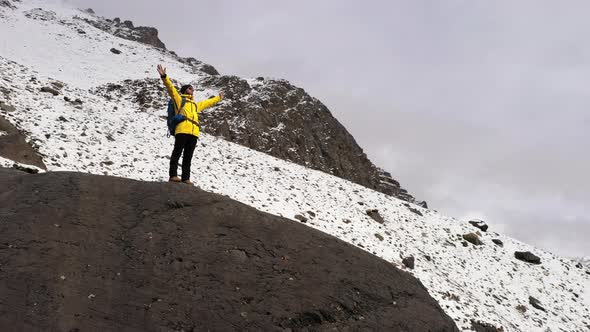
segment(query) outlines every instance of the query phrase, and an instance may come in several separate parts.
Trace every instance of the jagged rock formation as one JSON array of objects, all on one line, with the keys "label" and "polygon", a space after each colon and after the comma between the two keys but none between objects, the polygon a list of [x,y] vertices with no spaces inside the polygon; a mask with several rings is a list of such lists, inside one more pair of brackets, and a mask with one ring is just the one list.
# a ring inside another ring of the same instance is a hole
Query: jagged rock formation
[{"label": "jagged rock formation", "polygon": [[380,179],[380,187],[379,191],[389,195],[397,197],[401,199],[418,205],[425,208],[428,208],[427,201],[422,201],[416,200],[407,190],[401,187],[399,182],[392,177],[391,173],[388,172],[378,167],[378,171]]},{"label": "jagged rock formation", "polygon": [[144,331],[148,330],[187,331],[287,331],[369,330],[376,331],[458,331],[452,320],[447,317],[418,280],[387,262],[344,242],[298,223],[258,211],[241,203],[182,184],[143,182],[119,178],[60,172],[31,175],[12,170],[0,169],[0,311],[0,330],[50,330],[71,331],[104,330]]},{"label": "jagged rock formation", "polygon": [[[99,29],[112,34],[115,36],[125,39],[135,41],[152,46],[166,50],[165,44],[158,38],[158,31],[156,28],[143,26],[135,27],[131,21],[127,20],[121,21],[120,18],[110,19],[106,19],[95,16],[96,19],[89,19],[85,17],[78,17],[78,19],[82,20],[91,25]],[[88,8],[85,12],[89,14],[94,15],[94,11]]]},{"label": "jagged rock formation", "polygon": [[0,8],[5,7],[3,8],[16,9],[16,6],[12,3],[17,1],[14,0],[0,0]]},{"label": "jagged rock formation", "polygon": [[[202,129],[206,132],[259,151],[340,177],[379,191],[427,207],[426,202],[418,202],[392,178],[390,174],[376,167],[369,159],[350,133],[344,128],[323,103],[307,94],[303,89],[291,85],[288,81],[260,78],[248,80],[233,76],[211,76],[207,75],[196,84],[197,89],[224,89],[227,99],[213,109],[208,111],[201,117]],[[126,99],[128,95],[143,109],[165,110],[167,99],[159,79],[147,79],[145,80],[128,80],[115,84],[107,84],[92,91],[97,94],[110,99]]]},{"label": "jagged rock formation", "polygon": [[193,73],[203,72],[212,75],[219,75],[219,72],[212,66],[202,62],[192,57],[180,57],[175,52],[167,50],[165,44],[158,38],[158,31],[156,28],[143,26],[135,27],[132,21],[126,20],[121,20],[120,18],[108,19],[103,17],[97,16],[91,7],[83,11],[92,18],[78,16],[76,18],[85,22],[94,27],[118,37],[129,40],[135,41],[158,48],[173,55],[178,61],[187,65],[193,69]]}]

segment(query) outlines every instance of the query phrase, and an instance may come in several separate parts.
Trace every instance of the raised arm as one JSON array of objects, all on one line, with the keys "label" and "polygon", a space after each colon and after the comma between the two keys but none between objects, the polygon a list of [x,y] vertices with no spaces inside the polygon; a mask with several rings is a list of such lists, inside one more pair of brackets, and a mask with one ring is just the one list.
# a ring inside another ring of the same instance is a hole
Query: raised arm
[{"label": "raised arm", "polygon": [[215,105],[221,101],[224,95],[223,92],[220,92],[220,95],[214,97],[206,100],[201,101],[197,103],[197,108],[198,112],[200,112],[207,108],[211,107]]},{"label": "raised arm", "polygon": [[179,108],[181,104],[182,100],[181,96],[173,85],[169,77],[167,76],[165,67],[163,67],[159,64],[157,67],[157,69],[170,97],[173,98],[174,102],[175,102],[176,108]]}]

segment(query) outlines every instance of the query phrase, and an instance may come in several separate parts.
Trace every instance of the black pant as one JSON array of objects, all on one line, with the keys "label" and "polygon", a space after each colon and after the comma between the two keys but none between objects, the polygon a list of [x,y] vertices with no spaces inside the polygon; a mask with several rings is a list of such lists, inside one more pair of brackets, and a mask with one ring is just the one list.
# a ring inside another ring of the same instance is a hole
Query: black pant
[{"label": "black pant", "polygon": [[177,176],[178,163],[181,153],[183,154],[182,167],[182,181],[190,180],[191,164],[192,158],[196,145],[198,139],[196,136],[188,134],[176,134],[174,147],[170,161],[170,165],[169,174],[171,178]]}]

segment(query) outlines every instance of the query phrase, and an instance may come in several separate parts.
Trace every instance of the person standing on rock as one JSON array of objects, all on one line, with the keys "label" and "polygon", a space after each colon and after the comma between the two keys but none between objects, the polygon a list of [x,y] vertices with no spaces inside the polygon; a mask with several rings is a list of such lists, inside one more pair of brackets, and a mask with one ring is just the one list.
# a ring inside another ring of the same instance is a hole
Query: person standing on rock
[{"label": "person standing on rock", "polygon": [[[175,142],[173,151],[170,159],[169,178],[169,182],[182,182],[188,184],[192,184],[190,177],[192,157],[197,143],[200,132],[198,114],[207,108],[211,107],[220,102],[224,95],[222,91],[218,96],[203,101],[195,102],[193,98],[194,88],[190,85],[183,85],[179,93],[172,83],[166,73],[166,69],[159,64],[157,69],[168,93],[174,102],[176,114],[180,114],[184,115],[186,119],[178,123],[174,131]],[[181,154],[183,154],[181,179],[177,176],[178,162]],[[183,97],[186,101],[182,104]]]}]

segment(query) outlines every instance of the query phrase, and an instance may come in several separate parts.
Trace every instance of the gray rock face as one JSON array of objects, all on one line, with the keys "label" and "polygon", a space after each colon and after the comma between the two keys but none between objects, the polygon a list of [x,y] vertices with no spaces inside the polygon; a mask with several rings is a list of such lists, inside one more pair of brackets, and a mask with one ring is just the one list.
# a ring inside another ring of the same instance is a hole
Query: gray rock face
[{"label": "gray rock face", "polygon": [[134,181],[128,179],[63,172],[53,172],[35,175],[0,168],[0,210],[2,214],[0,250],[0,313],[0,331],[340,331],[412,331],[455,332],[459,330],[417,279],[388,262],[333,237],[295,222],[265,213],[225,197],[178,184]]}]

